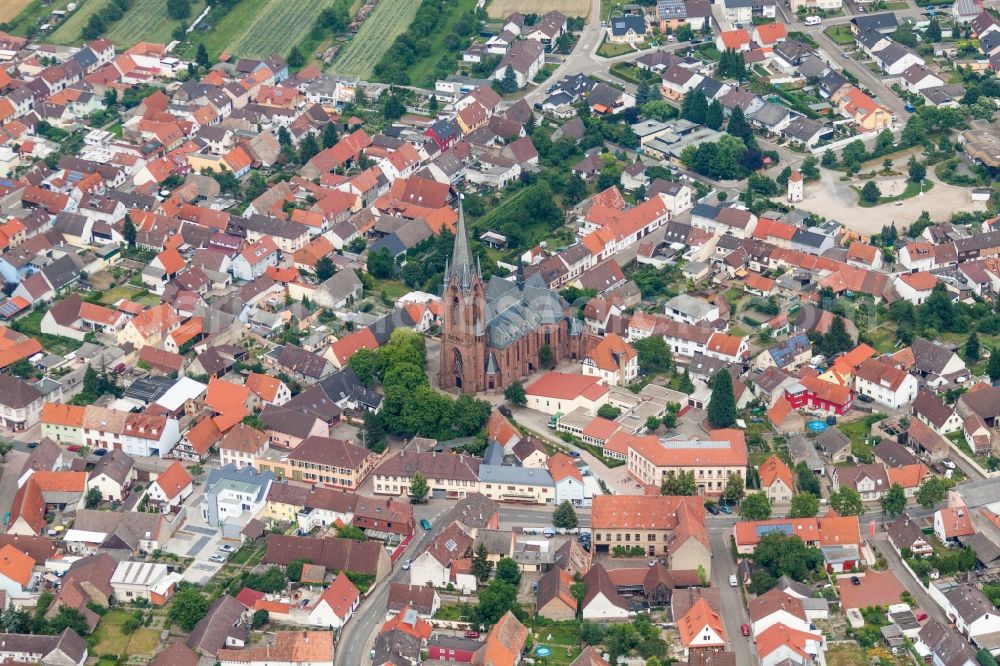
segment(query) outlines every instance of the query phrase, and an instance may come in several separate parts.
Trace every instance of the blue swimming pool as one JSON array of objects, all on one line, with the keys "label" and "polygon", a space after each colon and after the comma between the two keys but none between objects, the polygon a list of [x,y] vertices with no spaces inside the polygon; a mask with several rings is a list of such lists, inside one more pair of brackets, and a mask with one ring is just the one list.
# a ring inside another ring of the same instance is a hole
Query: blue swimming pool
[{"label": "blue swimming pool", "polygon": [[827,429],[828,425],[825,421],[821,420],[815,420],[808,423],[807,427],[814,432],[821,432]]},{"label": "blue swimming pool", "polygon": [[536,656],[541,657],[546,657],[550,656],[551,652],[551,648],[544,646],[537,646],[535,650]]}]

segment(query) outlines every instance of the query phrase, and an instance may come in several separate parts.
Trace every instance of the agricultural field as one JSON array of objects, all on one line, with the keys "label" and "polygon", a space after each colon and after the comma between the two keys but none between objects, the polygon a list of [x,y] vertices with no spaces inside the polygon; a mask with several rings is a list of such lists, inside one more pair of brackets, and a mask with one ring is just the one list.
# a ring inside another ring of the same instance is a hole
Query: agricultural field
[{"label": "agricultural field", "polygon": [[[133,0],[133,6],[123,18],[111,26],[105,36],[121,48],[127,48],[139,42],[144,41],[167,44],[172,40],[172,32],[179,22],[167,18],[165,0]],[[191,12],[188,19],[184,20],[185,25],[189,25],[204,9],[204,0],[194,0],[191,4]]]},{"label": "agricultural field", "polygon": [[0,4],[0,22],[9,22],[16,18],[31,2],[31,0],[4,0],[4,2]]},{"label": "agricultural field", "polygon": [[370,79],[375,65],[397,37],[406,30],[418,10],[420,3],[415,0],[380,0],[359,31],[336,59],[331,70],[338,74],[357,77],[361,79]]},{"label": "agricultural field", "polygon": [[[67,18],[55,31],[50,34],[46,40],[60,45],[75,45],[82,42],[81,32],[91,16],[106,5],[107,0],[83,0],[76,11]],[[132,11],[120,20],[125,21]]]},{"label": "agricultural field", "polygon": [[292,4],[286,0],[269,0],[246,26],[242,33],[237,34],[224,50],[234,55],[250,57],[266,57],[274,53],[285,55],[310,32],[319,13],[330,4],[330,0],[298,0]]},{"label": "agricultural field", "polygon": [[514,12],[543,14],[549,11],[557,10],[569,17],[581,16],[585,17],[589,16],[591,5],[590,0],[490,0],[487,9],[488,16],[492,18],[505,18]]},{"label": "agricultural field", "polygon": [[211,59],[217,59],[221,53],[226,52],[229,46],[257,17],[270,0],[242,0],[217,23],[213,25],[201,24],[191,36],[195,45],[189,48],[185,47],[184,55],[192,59],[196,51],[198,41],[204,44]]},{"label": "agricultural field", "polygon": [[[430,37],[430,49],[427,56],[423,57],[412,65],[409,70],[410,79],[414,85],[432,89],[436,78],[434,75],[437,65],[448,50],[445,44],[445,38],[454,31],[455,26],[461,17],[475,10],[477,0],[458,0],[453,6],[449,15],[445,17],[442,28]],[[460,54],[454,54],[456,62],[461,59]]]}]

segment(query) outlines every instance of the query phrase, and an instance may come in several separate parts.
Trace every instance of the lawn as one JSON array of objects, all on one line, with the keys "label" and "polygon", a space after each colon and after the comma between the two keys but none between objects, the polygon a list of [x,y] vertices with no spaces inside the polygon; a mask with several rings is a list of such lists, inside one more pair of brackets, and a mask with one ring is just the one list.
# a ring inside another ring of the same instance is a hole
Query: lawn
[{"label": "lawn", "polygon": [[867,666],[868,663],[859,645],[855,644],[846,643],[828,646],[825,655],[827,666]]},{"label": "lawn", "polygon": [[[449,4],[450,12],[443,22],[440,29],[434,32],[429,39],[430,49],[422,58],[409,67],[408,71],[412,85],[433,88],[436,79],[435,70],[438,63],[448,52],[445,42],[446,37],[454,31],[454,26],[462,16],[475,10],[477,4],[476,0],[457,0],[453,4]],[[460,54],[456,52],[451,55],[457,60],[461,59]]]},{"label": "lawn", "polygon": [[704,43],[697,46],[695,50],[701,58],[712,61],[717,61],[721,59],[721,53],[713,43]]},{"label": "lawn", "polygon": [[405,31],[415,16],[420,4],[414,0],[380,0],[359,31],[339,54],[331,69],[335,73],[367,80],[371,79],[374,66],[391,46],[396,37]]},{"label": "lawn", "polygon": [[847,423],[841,424],[836,427],[851,440],[851,450],[853,455],[862,460],[872,460],[872,451],[870,443],[867,441],[870,435],[871,425],[887,417],[881,414],[873,414],[864,418]]},{"label": "lawn", "polygon": [[839,45],[843,46],[852,44],[856,41],[851,31],[850,27],[846,25],[839,25],[837,26],[832,26],[824,30],[824,33],[832,40]]},{"label": "lawn", "polygon": [[536,663],[559,665],[570,665],[580,652],[580,629],[577,622],[563,622],[552,624],[533,625],[530,621],[526,625],[533,634],[534,645],[549,647],[553,652],[545,659],[535,658]]},{"label": "lawn", "polygon": [[640,72],[635,66],[628,63],[615,63],[610,69],[611,74],[627,82],[638,84],[642,80],[641,77]]},{"label": "lawn", "polygon": [[372,293],[379,294],[385,293],[386,297],[393,301],[413,290],[400,280],[392,280],[386,279],[384,280],[375,280],[375,286],[371,291]]},{"label": "lawn", "polygon": [[[107,0],[82,0],[77,10],[71,15],[52,33],[47,37],[45,41],[66,45],[78,44],[82,41],[81,32],[91,17],[106,4]],[[123,16],[122,21],[127,19]]]},{"label": "lawn", "polygon": [[0,22],[8,22],[14,19],[27,7],[31,4],[31,0],[6,0],[0,4]]},{"label": "lawn", "polygon": [[36,339],[47,350],[53,354],[60,356],[64,356],[77,349],[81,346],[82,342],[71,338],[50,335],[41,333],[40,328],[41,321],[44,316],[44,311],[36,310],[16,320],[17,330]]},{"label": "lawn", "polygon": [[122,633],[121,626],[129,616],[129,612],[122,610],[112,610],[105,614],[101,619],[90,641],[91,645],[90,650],[91,654],[106,655],[121,655],[125,656],[135,654],[152,655],[160,643],[160,635],[158,630],[147,628],[140,628],[129,636]]},{"label": "lawn", "polygon": [[122,299],[128,299],[142,304],[151,306],[159,303],[160,299],[146,290],[138,289],[134,287],[123,285],[102,292],[99,299],[99,303],[106,305],[110,305]]},{"label": "lawn", "polygon": [[172,34],[178,23],[190,24],[204,9],[204,0],[196,0],[192,2],[189,18],[181,22],[167,18],[166,9],[167,3],[162,0],[134,0],[134,4],[127,14],[107,31],[106,36],[120,48],[127,48],[141,41],[147,41],[166,44],[172,41]]},{"label": "lawn", "polygon": [[629,44],[617,44],[604,41],[598,49],[596,53],[598,56],[608,58],[619,56],[635,51]]}]

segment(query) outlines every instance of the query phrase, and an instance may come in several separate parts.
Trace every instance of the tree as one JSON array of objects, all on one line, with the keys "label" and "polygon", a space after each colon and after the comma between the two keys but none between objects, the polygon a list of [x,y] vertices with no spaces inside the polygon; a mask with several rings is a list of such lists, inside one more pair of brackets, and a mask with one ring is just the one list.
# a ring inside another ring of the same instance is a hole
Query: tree
[{"label": "tree", "polygon": [[805,461],[800,461],[795,467],[797,486],[799,492],[807,492],[819,497],[820,495],[820,484],[816,476]]},{"label": "tree", "polygon": [[865,506],[859,493],[851,488],[845,486],[831,494],[829,498],[829,505],[841,516],[861,516],[865,511]]},{"label": "tree", "polygon": [[293,46],[289,53],[287,60],[287,64],[291,67],[296,69],[302,67],[305,63],[305,57],[301,52],[297,46]]},{"label": "tree", "polygon": [[10,365],[8,369],[10,374],[21,379],[26,379],[32,377],[34,374],[34,368],[31,363],[27,358],[22,358]]},{"label": "tree", "polygon": [[479,581],[484,582],[488,579],[492,570],[493,564],[488,558],[488,552],[484,544],[480,543],[473,556],[472,563],[472,573]]},{"label": "tree", "polygon": [[300,162],[305,163],[307,162],[319,152],[318,144],[315,136],[311,133],[307,133],[302,139],[299,144],[298,151],[298,158]]},{"label": "tree", "polygon": [[544,344],[539,348],[538,357],[539,366],[546,369],[551,369],[555,364],[555,358],[553,350],[549,344]]},{"label": "tree", "polygon": [[501,81],[499,85],[501,92],[508,93],[514,93],[518,88],[518,84],[515,72],[512,66],[508,64],[505,70]]},{"label": "tree", "polygon": [[792,497],[791,502],[790,510],[788,514],[788,518],[809,518],[814,517],[818,514],[820,506],[819,499],[816,495],[807,492],[797,494]]},{"label": "tree", "polygon": [[135,247],[137,233],[137,229],[130,216],[127,213],[123,228],[123,237],[129,248]]},{"label": "tree", "polygon": [[523,383],[519,381],[516,381],[505,388],[504,395],[505,399],[511,404],[520,407],[525,407],[527,403],[526,395]]},{"label": "tree", "polygon": [[569,530],[578,528],[578,519],[574,507],[570,501],[565,500],[558,505],[553,514],[553,525],[557,528]]},{"label": "tree", "polygon": [[95,487],[88,490],[85,496],[85,504],[87,509],[94,509],[99,505],[103,498],[100,489]]},{"label": "tree", "polygon": [[751,493],[745,497],[740,506],[740,515],[743,519],[751,521],[768,520],[771,515],[771,504],[766,494],[762,492]]},{"label": "tree", "polygon": [[986,372],[992,381],[997,381],[1000,377],[1000,348],[992,348],[990,351],[990,357],[986,367]]},{"label": "tree", "polygon": [[868,180],[861,190],[861,197],[864,202],[871,204],[876,204],[881,197],[881,192],[877,184],[873,180]]},{"label": "tree", "polygon": [[699,90],[695,89],[686,94],[682,106],[681,117],[692,122],[704,125],[708,108],[708,104],[704,94]]},{"label": "tree", "polygon": [[417,504],[423,502],[429,493],[429,489],[426,477],[421,472],[417,471],[413,476],[410,485],[410,495],[411,503]]},{"label": "tree", "polygon": [[685,369],[678,381],[678,386],[676,389],[686,394],[690,394],[694,392],[695,388],[687,369]]},{"label": "tree", "polygon": [[832,150],[826,150],[823,154],[821,160],[821,165],[826,168],[835,168],[838,164],[836,153]]},{"label": "tree", "polygon": [[693,471],[682,471],[678,473],[671,469],[662,479],[660,489],[661,495],[672,496],[696,496],[698,491]]},{"label": "tree", "polygon": [[167,0],[167,16],[172,19],[179,20],[183,20],[189,17],[191,10],[189,0]]},{"label": "tree", "polygon": [[[580,627],[580,637],[582,641],[588,645],[599,645],[603,643],[605,634],[605,630],[604,626],[595,622],[583,622]],[[581,610],[583,600],[586,596],[587,584],[579,582],[574,584],[581,593],[579,596],[573,591],[575,587],[571,586],[571,593],[578,601],[578,614]]]},{"label": "tree", "polygon": [[520,608],[517,602],[517,590],[514,586],[499,580],[494,580],[478,593],[479,603],[475,611],[475,617],[478,622],[485,625],[493,625],[508,612],[512,612],[516,615],[521,612]]},{"label": "tree", "polygon": [[810,573],[819,570],[825,560],[818,548],[808,546],[797,536],[776,532],[770,532],[762,537],[755,548],[753,554],[753,562],[775,578],[786,575],[799,582],[804,581]]},{"label": "tree", "polygon": [[5,462],[6,455],[13,450],[13,445],[9,442],[0,442],[0,458]]},{"label": "tree", "polygon": [[752,574],[747,589],[750,593],[758,595],[764,594],[773,588],[777,583],[777,579],[764,571],[757,571]]},{"label": "tree", "polygon": [[829,329],[823,337],[820,347],[823,354],[827,356],[828,358],[850,350],[854,348],[854,341],[848,332],[844,320],[840,315],[834,317]]},{"label": "tree", "polygon": [[716,99],[709,104],[706,112],[705,125],[711,129],[718,130],[722,128],[724,121],[723,109],[721,103]]},{"label": "tree", "polygon": [[905,510],[907,499],[903,487],[897,483],[893,483],[888,491],[880,500],[881,507],[884,513],[893,518],[902,514]]},{"label": "tree", "polygon": [[509,557],[504,557],[499,560],[496,565],[496,579],[507,583],[515,587],[519,586],[521,579],[521,574],[520,565],[513,559]]},{"label": "tree", "polygon": [[919,183],[926,177],[926,167],[916,159],[915,155],[912,154],[908,162],[908,173],[910,181]]},{"label": "tree", "polygon": [[263,609],[255,611],[252,617],[252,629],[259,629],[269,622],[269,612]]},{"label": "tree", "polygon": [[207,613],[209,606],[207,598],[197,587],[188,587],[177,592],[171,602],[168,616],[171,622],[175,623],[185,631],[190,632],[195,626]]},{"label": "tree", "polygon": [[618,418],[621,414],[621,408],[615,406],[610,404],[604,404],[598,409],[597,416],[612,421]]},{"label": "tree", "polygon": [[647,417],[646,425],[647,431],[652,432],[657,430],[662,423],[662,420],[658,417],[650,415],[652,416]]},{"label": "tree", "polygon": [[657,335],[637,340],[631,343],[637,354],[640,371],[646,374],[651,374],[668,371],[673,367],[673,360],[670,350],[662,336]]},{"label": "tree", "polygon": [[369,253],[367,260],[367,272],[377,279],[387,279],[392,277],[394,269],[394,261],[387,248],[382,248],[377,251]]},{"label": "tree", "polygon": [[973,364],[978,362],[981,354],[980,343],[976,332],[974,329],[967,339],[963,349],[963,354],[967,362]]},{"label": "tree", "polygon": [[198,66],[207,69],[212,65],[204,43],[199,43],[196,53],[195,61]]},{"label": "tree", "polygon": [[918,489],[915,495],[917,502],[923,507],[928,509],[945,500],[947,496],[948,486],[942,478],[933,476],[927,478]]},{"label": "tree", "polygon": [[712,391],[707,410],[707,417],[710,424],[716,428],[727,428],[733,426],[736,421],[737,413],[731,377],[727,369],[722,369],[713,379]]},{"label": "tree", "polygon": [[738,472],[731,472],[728,476],[722,495],[723,499],[730,503],[737,503],[742,500],[745,494],[746,484],[742,475]]},{"label": "tree", "polygon": [[737,106],[732,111],[727,127],[727,132],[731,135],[745,141],[749,138],[752,138],[752,128],[746,120],[743,112],[741,108]]},{"label": "tree", "polygon": [[277,138],[279,145],[284,147],[291,145],[291,137],[290,133],[286,127],[282,126],[278,128]]},{"label": "tree", "polygon": [[[307,559],[303,558],[299,558],[289,563],[286,567],[286,575],[289,580],[293,582],[300,582],[304,565],[312,563]],[[341,535],[338,529],[338,536],[342,536]]]},{"label": "tree", "polygon": [[323,257],[316,261],[314,271],[318,280],[322,282],[327,280],[335,275],[337,268],[330,257]]},{"label": "tree", "polygon": [[351,525],[348,525],[337,528],[337,536],[341,538],[357,541],[366,541],[367,538],[362,529]]},{"label": "tree", "polygon": [[363,438],[366,448],[374,453],[379,454],[385,451],[386,445],[386,433],[382,417],[376,412],[366,411],[364,416],[363,433]]},{"label": "tree", "polygon": [[339,139],[336,127],[333,122],[329,122],[323,129],[321,142],[324,149],[334,146]]},{"label": "tree", "polygon": [[56,615],[47,622],[44,628],[44,633],[54,635],[60,634],[66,629],[71,629],[80,635],[86,635],[90,633],[89,626],[85,617],[79,610],[65,605],[59,607]]},{"label": "tree", "polygon": [[940,42],[942,38],[942,34],[940,25],[938,20],[936,17],[931,19],[925,32],[926,39],[930,42]]},{"label": "tree", "polygon": [[641,106],[652,100],[650,91],[651,89],[649,82],[646,78],[642,78],[638,84],[636,94],[636,105]]}]

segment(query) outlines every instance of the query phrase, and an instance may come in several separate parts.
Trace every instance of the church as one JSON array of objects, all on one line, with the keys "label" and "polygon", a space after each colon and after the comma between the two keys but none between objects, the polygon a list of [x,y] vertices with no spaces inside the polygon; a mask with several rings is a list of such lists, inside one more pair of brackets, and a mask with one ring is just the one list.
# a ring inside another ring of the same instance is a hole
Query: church
[{"label": "church", "polygon": [[513,282],[494,276],[484,284],[479,263],[473,262],[463,212],[460,208],[452,259],[445,267],[442,301],[443,319],[440,372],[441,389],[455,388],[471,393],[502,389],[540,369],[539,354],[546,345],[551,351],[552,363],[581,359],[588,349],[591,338],[582,321],[574,317],[568,304],[557,292],[550,290],[537,273],[526,280],[520,267]]}]

